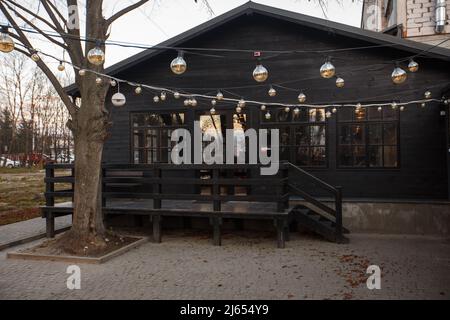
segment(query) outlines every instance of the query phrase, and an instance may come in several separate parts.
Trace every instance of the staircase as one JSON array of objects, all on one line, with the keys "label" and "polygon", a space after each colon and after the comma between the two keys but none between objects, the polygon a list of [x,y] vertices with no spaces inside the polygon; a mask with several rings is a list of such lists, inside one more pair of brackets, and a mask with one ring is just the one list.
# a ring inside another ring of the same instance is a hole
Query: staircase
[{"label": "staircase", "polygon": [[[290,190],[290,195],[294,195],[300,197],[303,204],[296,205],[290,212],[291,218],[291,222],[297,223],[306,229],[320,235],[328,241],[339,243],[348,243],[349,239],[342,234],[350,232],[342,226],[342,194],[341,187],[335,187],[330,185],[293,164],[289,163],[290,170],[289,177],[289,181],[288,185]],[[298,186],[298,182],[307,182],[331,197],[334,201],[334,207],[329,206],[318,200],[303,188]]]}]

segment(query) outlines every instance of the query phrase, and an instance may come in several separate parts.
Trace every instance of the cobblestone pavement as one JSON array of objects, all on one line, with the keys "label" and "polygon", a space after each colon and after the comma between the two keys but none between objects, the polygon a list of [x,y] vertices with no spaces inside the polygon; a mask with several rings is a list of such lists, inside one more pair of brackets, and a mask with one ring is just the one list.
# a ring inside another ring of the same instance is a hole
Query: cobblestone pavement
[{"label": "cobblestone pavement", "polygon": [[[46,232],[46,223],[45,219],[39,217],[19,222],[2,226],[0,226],[0,245],[21,239],[29,237],[38,235]],[[71,225],[71,216],[63,216],[55,218],[55,228],[58,229]]]},{"label": "cobblestone pavement", "polygon": [[[66,288],[66,273],[67,263],[17,260],[6,259],[6,252],[0,252],[0,299],[199,299],[417,299],[450,299],[450,240],[441,238],[352,234],[348,245],[336,245],[311,236],[294,235],[285,249],[275,249],[273,238],[258,234],[243,236],[236,233],[224,236],[222,247],[211,246],[208,235],[188,235],[178,232],[165,236],[161,244],[147,243],[102,265],[81,265],[81,289],[71,291]],[[367,290],[365,268],[372,264],[379,265],[382,270],[381,290]]]}]

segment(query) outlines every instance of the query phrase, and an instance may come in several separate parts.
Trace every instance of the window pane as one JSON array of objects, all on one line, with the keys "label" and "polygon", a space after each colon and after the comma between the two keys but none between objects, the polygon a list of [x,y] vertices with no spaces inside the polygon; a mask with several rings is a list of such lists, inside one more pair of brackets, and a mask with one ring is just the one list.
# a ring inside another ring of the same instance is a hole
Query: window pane
[{"label": "window pane", "polygon": [[280,146],[290,145],[290,127],[282,127],[279,129],[280,141]]},{"label": "window pane", "polygon": [[308,112],[307,108],[301,107],[300,106],[299,111],[296,115],[294,112],[293,117],[293,121],[296,122],[308,122],[308,116],[309,112]]},{"label": "window pane", "polygon": [[374,145],[381,145],[382,143],[382,132],[381,128],[382,128],[381,124],[372,124],[374,125],[369,125],[369,133],[368,131],[369,137],[369,144]]},{"label": "window pane", "polygon": [[295,128],[295,144],[297,145],[301,145],[306,146],[304,145],[309,145],[309,141],[308,126],[303,126]]},{"label": "window pane", "polygon": [[309,148],[307,147],[299,147],[297,148],[296,149],[296,164],[300,166],[309,166],[310,164],[309,160],[310,162]]},{"label": "window pane", "polygon": [[309,109],[309,121],[312,122],[321,122],[325,121],[325,109],[321,108],[316,108],[318,109]]},{"label": "window pane", "polygon": [[172,113],[171,118],[172,116],[172,122],[171,124],[175,126],[178,125],[184,125],[184,113]]},{"label": "window pane", "polygon": [[351,143],[355,145],[361,145],[365,144],[364,135],[364,126],[362,125],[352,125],[350,129],[351,131]]},{"label": "window pane", "polygon": [[358,109],[354,109],[354,115],[355,115],[354,119],[358,121],[365,120],[366,120],[366,113],[367,111],[365,107],[362,107]]},{"label": "window pane", "polygon": [[324,146],[325,144],[326,135],[325,134],[325,126],[310,126],[311,130],[311,138],[310,143],[311,145],[320,146]]},{"label": "window pane", "polygon": [[277,109],[277,117],[276,117],[278,122],[290,122],[291,120],[291,110],[290,112],[286,112],[283,107],[283,109]]},{"label": "window pane", "polygon": [[396,145],[397,143],[397,128],[396,124],[385,124],[383,127],[383,132],[384,144],[387,145]]},{"label": "window pane", "polygon": [[355,146],[357,147],[352,147],[353,155],[353,166],[358,167],[362,167],[366,166],[366,150],[364,146]]},{"label": "window pane", "polygon": [[313,166],[325,166],[326,164],[326,157],[325,148],[323,147],[312,147],[311,150],[311,158],[310,165]]},{"label": "window pane", "polygon": [[338,139],[339,144],[346,145],[352,144],[351,143],[351,125],[341,125],[339,128],[339,135]]},{"label": "window pane", "polygon": [[369,166],[374,167],[379,167],[383,166],[383,152],[382,147],[376,146],[370,146],[369,149]]},{"label": "window pane", "polygon": [[133,144],[135,148],[141,148],[145,147],[145,137],[144,135],[145,131],[143,130],[134,130],[134,144]]},{"label": "window pane", "polygon": [[350,146],[340,146],[339,149],[339,165],[342,166],[351,166],[353,165],[353,161],[352,150]]},{"label": "window pane", "polygon": [[132,119],[133,125],[134,127],[139,126],[145,126],[145,115],[143,114],[133,114]]},{"label": "window pane", "polygon": [[395,146],[387,146],[389,147],[384,147],[384,166],[387,167],[397,167],[397,147]]},{"label": "window pane", "polygon": [[280,144],[280,160],[285,160],[290,161],[290,147],[286,146],[281,146]]}]

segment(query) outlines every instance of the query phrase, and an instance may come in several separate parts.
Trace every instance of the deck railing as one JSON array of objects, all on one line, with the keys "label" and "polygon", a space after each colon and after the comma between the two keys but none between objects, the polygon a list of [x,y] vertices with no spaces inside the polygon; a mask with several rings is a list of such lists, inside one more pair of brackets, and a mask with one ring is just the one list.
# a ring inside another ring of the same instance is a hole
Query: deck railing
[{"label": "deck railing", "polygon": [[[289,199],[288,182],[288,163],[280,163],[280,169],[277,175],[271,176],[263,176],[259,174],[261,165],[238,164],[232,165],[182,165],[160,164],[106,164],[102,166],[102,202],[104,207],[110,199],[153,199],[153,209],[161,209],[161,200],[195,200],[212,202],[214,211],[220,211],[222,201],[242,201],[273,202],[277,203],[277,210],[281,212],[285,210]],[[49,164],[45,166],[46,174],[45,180],[46,186],[45,198],[47,206],[54,206],[56,198],[73,198],[74,188],[74,164]],[[73,187],[69,189],[55,188],[55,184],[69,184]],[[245,190],[244,194],[236,194],[233,190],[240,187]],[[189,172],[188,176],[181,172]]]}]

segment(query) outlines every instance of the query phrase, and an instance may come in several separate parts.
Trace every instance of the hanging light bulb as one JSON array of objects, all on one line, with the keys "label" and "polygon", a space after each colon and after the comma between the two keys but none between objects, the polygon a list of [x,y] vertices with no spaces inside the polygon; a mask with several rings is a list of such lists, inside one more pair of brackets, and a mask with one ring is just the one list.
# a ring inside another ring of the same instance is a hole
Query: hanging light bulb
[{"label": "hanging light bulb", "polygon": [[399,110],[402,111],[406,110],[405,109],[405,107],[404,106],[400,106]]},{"label": "hanging light bulb", "polygon": [[97,85],[101,85],[103,82],[102,78],[101,77],[97,77],[96,80],[95,79]]},{"label": "hanging light bulb", "polygon": [[268,70],[261,64],[259,59],[258,58],[257,64],[253,72],[253,78],[258,82],[263,82],[267,80],[268,76]]},{"label": "hanging light bulb", "polygon": [[114,87],[118,84],[117,83],[113,78],[110,82],[110,84],[113,88]]},{"label": "hanging light bulb", "polygon": [[224,96],[222,92],[220,91],[219,90],[216,96],[217,100],[223,100]]},{"label": "hanging light bulb", "polygon": [[180,93],[178,92],[174,92],[174,94],[173,94],[175,99],[179,99],[180,97]]},{"label": "hanging light bulb", "polygon": [[267,111],[266,115],[265,113],[265,117],[268,121],[269,120],[271,119],[271,115],[269,111]]},{"label": "hanging light bulb", "polygon": [[397,65],[394,69],[391,75],[391,78],[394,84],[400,84],[406,81],[407,77],[407,73],[401,68]]},{"label": "hanging light bulb", "polygon": [[190,104],[190,99],[185,99],[184,102],[184,106],[189,106]]},{"label": "hanging light bulb", "polygon": [[65,67],[62,61],[60,61],[60,64],[58,66],[58,70],[62,72],[63,71],[65,70]]},{"label": "hanging light bulb", "polygon": [[300,103],[304,103],[306,100],[306,96],[302,91],[298,96],[298,100]]},{"label": "hanging light bulb", "polygon": [[320,75],[324,78],[330,78],[334,76],[335,74],[335,68],[333,64],[331,63],[329,57],[326,62],[321,66],[320,71]]},{"label": "hanging light bulb", "polygon": [[198,103],[196,99],[194,98],[192,98],[190,102],[190,105],[194,107],[196,107]]},{"label": "hanging light bulb", "polygon": [[262,110],[260,111],[265,111],[266,110],[266,106],[265,105],[261,105],[260,109]]},{"label": "hanging light bulb", "polygon": [[286,106],[284,109],[285,112],[288,113],[290,112],[290,107]]},{"label": "hanging light bulb", "polygon": [[179,50],[178,55],[175,59],[173,59],[170,65],[172,72],[178,75],[182,74],[186,71],[187,67],[187,64],[185,60],[184,59],[184,55],[182,51],[180,51]]},{"label": "hanging light bulb", "polygon": [[330,111],[327,111],[325,114],[326,118],[330,118],[332,114]]},{"label": "hanging light bulb", "polygon": [[297,106],[296,109],[295,107],[293,111],[295,115],[298,115],[300,112],[300,110]]},{"label": "hanging light bulb", "polygon": [[165,101],[167,97],[166,92],[164,91],[162,91],[160,95],[160,97],[161,101]]},{"label": "hanging light bulb", "polygon": [[142,87],[141,86],[137,86],[135,89],[135,93],[139,95],[140,94],[142,93]]},{"label": "hanging light bulb", "polygon": [[357,103],[356,105],[356,109],[360,109],[362,107],[361,103]]},{"label": "hanging light bulb", "polygon": [[103,64],[105,60],[105,54],[101,48],[100,49],[101,42],[99,41],[97,41],[95,47],[89,50],[87,57],[88,61],[92,64],[98,66]]},{"label": "hanging light bulb", "polygon": [[395,101],[391,103],[392,110],[393,109],[397,109],[397,105],[398,106],[396,102]]},{"label": "hanging light bulb", "polygon": [[245,100],[241,98],[238,103],[238,105],[239,107],[244,108],[246,104]]},{"label": "hanging light bulb", "polygon": [[217,102],[215,99],[212,99],[211,102],[211,104],[213,107],[216,106]]},{"label": "hanging light bulb", "polygon": [[153,101],[156,103],[158,103],[160,100],[159,95],[158,97],[157,95],[153,97]]},{"label": "hanging light bulb", "polygon": [[84,69],[80,69],[78,73],[79,73],[80,76],[85,76],[86,72],[86,70]]},{"label": "hanging light bulb", "polygon": [[336,113],[337,112],[337,108],[335,107],[332,108],[332,113]]},{"label": "hanging light bulb", "polygon": [[215,108],[213,106],[210,110],[210,114],[214,115],[216,112]]},{"label": "hanging light bulb", "polygon": [[422,102],[421,105],[422,108],[425,108],[426,107],[426,103],[424,102]]},{"label": "hanging light bulb", "polygon": [[382,107],[380,105],[377,109],[378,112],[381,112],[382,111]]},{"label": "hanging light bulb", "polygon": [[235,110],[236,110],[236,113],[241,113],[242,109],[243,108],[238,105]]},{"label": "hanging light bulb", "polygon": [[419,64],[415,61],[412,59],[409,62],[408,66],[408,70],[413,73],[418,71],[419,69]]},{"label": "hanging light bulb", "polygon": [[40,57],[37,51],[34,51],[31,55],[31,59],[35,62],[39,61],[40,59]]},{"label": "hanging light bulb", "polygon": [[432,93],[428,90],[424,93],[424,97],[427,99],[430,99],[432,97]]},{"label": "hanging light bulb", "polygon": [[345,82],[343,78],[339,77],[336,80],[336,87],[341,88],[343,88],[345,86]]},{"label": "hanging light bulb", "polygon": [[277,92],[271,85],[270,88],[268,91],[268,95],[271,97],[272,97],[276,96]]},{"label": "hanging light bulb", "polygon": [[118,92],[114,94],[111,99],[112,99],[112,104],[117,107],[121,107],[125,105],[126,101],[126,98],[122,93]]},{"label": "hanging light bulb", "polygon": [[6,53],[8,53],[14,50],[15,46],[13,39],[9,36],[8,31],[8,27],[6,26],[2,26],[2,28],[0,36],[0,51]]}]

